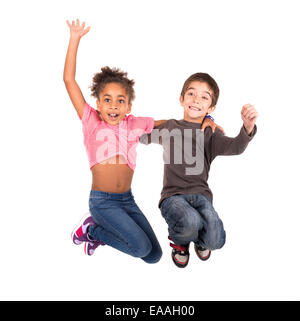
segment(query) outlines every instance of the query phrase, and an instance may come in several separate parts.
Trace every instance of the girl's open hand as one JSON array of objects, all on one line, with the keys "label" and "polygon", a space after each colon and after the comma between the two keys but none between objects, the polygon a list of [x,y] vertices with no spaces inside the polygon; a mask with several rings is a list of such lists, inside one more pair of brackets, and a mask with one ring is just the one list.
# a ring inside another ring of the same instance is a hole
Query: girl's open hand
[{"label": "girl's open hand", "polygon": [[75,24],[75,21],[72,21],[72,25],[68,20],[66,21],[70,29],[70,33],[71,37],[78,37],[80,38],[90,31],[90,27],[85,28],[85,22],[84,22],[80,25],[79,19],[77,19]]},{"label": "girl's open hand", "polygon": [[203,131],[204,131],[206,127],[211,127],[213,133],[214,133],[216,128],[218,128],[224,135],[225,133],[225,132],[223,128],[215,123],[214,121],[209,118],[205,118],[202,124],[201,129]]}]

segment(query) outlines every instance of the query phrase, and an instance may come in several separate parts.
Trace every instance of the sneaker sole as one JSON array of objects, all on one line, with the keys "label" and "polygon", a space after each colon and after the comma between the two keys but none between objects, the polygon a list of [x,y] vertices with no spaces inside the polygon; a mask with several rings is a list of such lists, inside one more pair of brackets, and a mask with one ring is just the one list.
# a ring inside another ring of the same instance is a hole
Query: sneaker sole
[{"label": "sneaker sole", "polygon": [[84,251],[85,255],[89,256],[88,251],[87,253],[87,248],[88,242],[85,242],[84,249]]}]

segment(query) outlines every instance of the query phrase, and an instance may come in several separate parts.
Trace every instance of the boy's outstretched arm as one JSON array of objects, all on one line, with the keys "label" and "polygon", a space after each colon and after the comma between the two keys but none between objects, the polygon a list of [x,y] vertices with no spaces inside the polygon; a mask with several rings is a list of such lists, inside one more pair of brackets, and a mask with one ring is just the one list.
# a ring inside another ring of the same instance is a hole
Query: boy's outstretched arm
[{"label": "boy's outstretched arm", "polygon": [[68,20],[67,23],[70,29],[70,37],[69,44],[66,56],[63,78],[67,91],[72,102],[80,118],[82,118],[85,102],[83,95],[75,79],[76,69],[76,62],[77,52],[79,44],[81,37],[85,35],[90,29],[90,27],[85,28],[85,24],[84,21],[81,26],[77,18],[76,23],[72,20],[72,25]]},{"label": "boy's outstretched arm", "polygon": [[237,155],[242,153],[245,149],[256,133],[257,129],[255,125],[256,119],[257,121],[258,114],[254,106],[248,104],[244,105],[241,111],[241,116],[243,121],[243,125],[238,136],[234,137],[235,138],[225,136],[219,132],[216,132],[211,136],[212,138],[210,146],[211,146],[211,155],[212,159],[218,155]]}]

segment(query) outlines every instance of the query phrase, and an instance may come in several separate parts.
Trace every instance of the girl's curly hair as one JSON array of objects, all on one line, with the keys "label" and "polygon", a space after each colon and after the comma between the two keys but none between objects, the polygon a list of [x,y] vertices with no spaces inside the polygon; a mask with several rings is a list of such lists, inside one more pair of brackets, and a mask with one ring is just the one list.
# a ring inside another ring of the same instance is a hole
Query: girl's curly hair
[{"label": "girl's curly hair", "polygon": [[134,80],[129,80],[127,77],[127,73],[122,71],[118,68],[111,68],[107,66],[101,68],[101,72],[95,74],[93,78],[93,82],[91,86],[90,86],[92,94],[91,95],[97,99],[98,99],[101,92],[105,86],[109,83],[118,83],[124,86],[125,89],[129,97],[129,103],[130,103],[134,100],[135,96],[134,88],[133,87],[135,83]]}]

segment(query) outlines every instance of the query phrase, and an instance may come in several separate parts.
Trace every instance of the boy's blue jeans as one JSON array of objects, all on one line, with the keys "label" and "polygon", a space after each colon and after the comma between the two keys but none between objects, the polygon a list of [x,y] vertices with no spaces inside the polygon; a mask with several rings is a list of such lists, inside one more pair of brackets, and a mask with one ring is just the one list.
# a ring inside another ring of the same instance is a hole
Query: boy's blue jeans
[{"label": "boy's blue jeans", "polygon": [[89,227],[89,234],[93,239],[102,241],[106,244],[123,252],[135,257],[141,258],[148,263],[155,263],[159,261],[162,255],[162,251],[158,241],[148,221],[136,204],[133,196],[130,190],[124,193],[109,193],[95,190],[91,190],[90,194],[89,203],[90,212],[96,224]]},{"label": "boy's blue jeans", "polygon": [[210,250],[219,249],[225,244],[226,234],[223,227],[223,224],[217,213],[214,209],[210,200],[201,194],[189,194],[185,195],[176,195],[168,197],[162,202],[160,207],[162,215],[165,219],[168,225],[169,236],[176,245],[184,245],[193,242],[202,247]]}]

